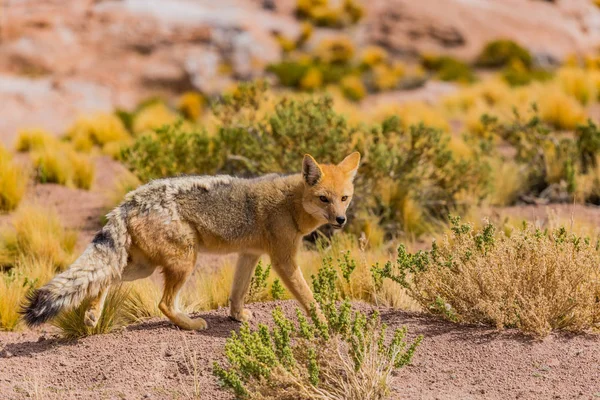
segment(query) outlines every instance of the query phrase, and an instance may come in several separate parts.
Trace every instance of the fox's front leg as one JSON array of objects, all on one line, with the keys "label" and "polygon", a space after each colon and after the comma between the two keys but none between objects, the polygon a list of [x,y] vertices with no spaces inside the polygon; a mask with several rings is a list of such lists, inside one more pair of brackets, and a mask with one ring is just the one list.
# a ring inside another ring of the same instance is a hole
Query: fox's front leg
[{"label": "fox's front leg", "polygon": [[98,295],[98,296],[91,300],[90,304],[88,308],[85,313],[84,320],[85,325],[89,327],[95,327],[97,324],[101,316],[106,298],[110,287],[105,287],[107,288],[102,289]]},{"label": "fox's front leg", "polygon": [[249,290],[251,280],[259,258],[259,256],[248,254],[240,254],[238,260],[235,272],[230,298],[230,315],[232,319],[242,322],[246,322],[252,318],[252,313],[248,310],[244,308],[244,300]]},{"label": "fox's front leg", "polygon": [[294,257],[282,257],[272,256],[273,269],[277,272],[287,288],[301,305],[307,314],[310,312],[311,306],[316,307],[317,314],[322,321],[326,320],[314,298],[313,294],[302,273]]}]

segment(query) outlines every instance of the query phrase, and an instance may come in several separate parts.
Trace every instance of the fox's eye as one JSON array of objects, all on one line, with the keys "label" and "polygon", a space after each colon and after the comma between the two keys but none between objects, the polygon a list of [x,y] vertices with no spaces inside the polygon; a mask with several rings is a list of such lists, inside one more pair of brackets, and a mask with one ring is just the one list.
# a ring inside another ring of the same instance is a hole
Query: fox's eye
[{"label": "fox's eye", "polygon": [[349,196],[342,196],[341,201],[343,202],[347,201],[348,197]]},{"label": "fox's eye", "polygon": [[327,197],[325,196],[320,196],[319,199],[324,203],[328,203],[329,201]]}]

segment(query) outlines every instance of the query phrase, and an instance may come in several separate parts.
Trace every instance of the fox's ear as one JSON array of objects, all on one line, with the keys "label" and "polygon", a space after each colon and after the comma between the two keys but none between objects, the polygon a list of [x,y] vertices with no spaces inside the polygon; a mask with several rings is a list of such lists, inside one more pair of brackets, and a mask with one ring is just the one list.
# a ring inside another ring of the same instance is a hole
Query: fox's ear
[{"label": "fox's ear", "polygon": [[359,165],[361,156],[359,152],[354,152],[349,155],[341,162],[337,165],[344,173],[348,175],[353,179],[357,172]]},{"label": "fox's ear", "polygon": [[306,153],[303,160],[303,165],[302,172],[304,179],[309,186],[315,185],[321,178],[323,174],[321,169],[318,164],[313,157]]}]

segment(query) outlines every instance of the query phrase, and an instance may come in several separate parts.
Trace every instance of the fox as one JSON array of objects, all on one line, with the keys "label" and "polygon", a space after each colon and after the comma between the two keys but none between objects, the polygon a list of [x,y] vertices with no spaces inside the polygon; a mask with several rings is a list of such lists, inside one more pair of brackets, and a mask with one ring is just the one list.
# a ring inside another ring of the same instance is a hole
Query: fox
[{"label": "fox", "polygon": [[20,311],[27,326],[36,326],[53,318],[63,311],[77,306],[86,299],[91,299],[84,315],[84,323],[91,328],[98,323],[110,286],[117,283],[147,278],[159,267],[164,279],[164,287],[159,309],[175,325],[184,330],[204,330],[208,323],[202,318],[193,319],[178,308],[178,294],[195,269],[198,253],[218,254],[239,253],[229,299],[230,318],[242,322],[250,320],[253,314],[243,306],[255,268],[261,256],[268,255],[273,268],[289,291],[307,313],[316,304],[313,294],[298,265],[297,256],[304,237],[327,223],[336,229],[342,229],[347,223],[346,213],[354,194],[354,181],[360,162],[360,154],[354,151],[338,164],[320,164],[309,154],[304,155],[301,173],[288,175],[270,174],[253,178],[240,178],[227,175],[203,176],[181,176],[154,180],[128,193],[120,204],[107,215],[107,222],[72,265],[39,289],[30,292]]}]

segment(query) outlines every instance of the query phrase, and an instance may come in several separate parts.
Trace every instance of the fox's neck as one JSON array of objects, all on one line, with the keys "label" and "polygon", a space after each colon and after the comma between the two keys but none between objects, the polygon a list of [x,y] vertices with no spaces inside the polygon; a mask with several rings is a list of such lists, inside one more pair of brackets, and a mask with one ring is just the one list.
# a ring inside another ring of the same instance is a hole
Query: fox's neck
[{"label": "fox's neck", "polygon": [[297,174],[289,177],[290,179],[290,188],[292,191],[291,195],[293,198],[293,217],[298,229],[299,233],[304,236],[312,232],[324,224],[324,222],[314,217],[305,210],[303,204],[303,198],[305,187],[304,181],[301,175]]}]

